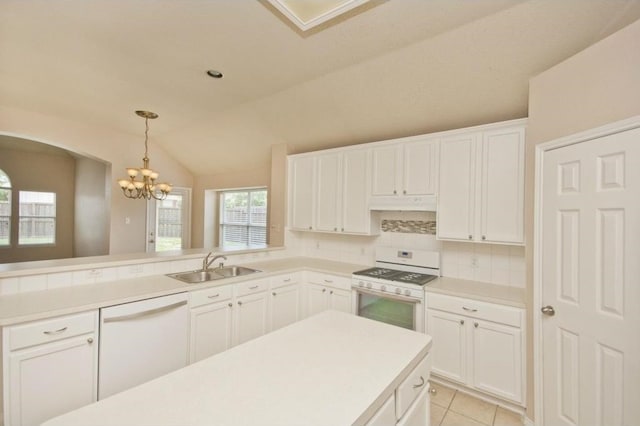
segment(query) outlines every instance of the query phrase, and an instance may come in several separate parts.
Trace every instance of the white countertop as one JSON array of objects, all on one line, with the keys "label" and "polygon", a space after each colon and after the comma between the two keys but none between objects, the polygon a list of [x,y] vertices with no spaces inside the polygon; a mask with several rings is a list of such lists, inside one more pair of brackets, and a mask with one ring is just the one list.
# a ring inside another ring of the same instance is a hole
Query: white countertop
[{"label": "white countertop", "polygon": [[443,294],[460,297],[466,297],[471,299],[521,308],[525,308],[525,289],[474,281],[445,277],[441,277],[425,286],[426,298],[430,292]]},{"label": "white countertop", "polygon": [[263,272],[245,276],[191,285],[163,275],[155,275],[130,279],[68,287],[52,290],[46,290],[0,296],[0,326],[4,326],[90,310],[118,304],[183,292],[263,278],[282,273],[300,270],[309,270],[329,273],[350,277],[353,271],[366,268],[366,266],[313,258],[296,257],[242,264],[257,269]]},{"label": "white countertop", "polygon": [[46,422],[45,426],[142,425],[263,425],[267,426],[340,425],[364,424],[430,349],[431,340],[429,336],[367,319],[334,311],[326,311],[139,386]]}]

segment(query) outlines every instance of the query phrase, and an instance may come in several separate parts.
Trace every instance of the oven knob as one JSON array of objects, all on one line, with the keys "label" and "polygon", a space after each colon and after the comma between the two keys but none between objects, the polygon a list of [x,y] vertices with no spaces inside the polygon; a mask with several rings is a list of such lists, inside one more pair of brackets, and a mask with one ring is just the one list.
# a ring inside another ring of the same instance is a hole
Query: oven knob
[{"label": "oven knob", "polygon": [[371,289],[372,288],[372,284],[369,282],[366,284],[367,288]]},{"label": "oven knob", "polygon": [[396,288],[395,291],[396,294],[401,294],[401,290],[400,288]]},{"label": "oven knob", "polygon": [[382,285],[380,289],[383,293],[384,292],[386,291],[386,286],[384,285]]},{"label": "oven knob", "polygon": [[405,289],[404,294],[407,296],[411,296],[411,291],[409,289]]}]

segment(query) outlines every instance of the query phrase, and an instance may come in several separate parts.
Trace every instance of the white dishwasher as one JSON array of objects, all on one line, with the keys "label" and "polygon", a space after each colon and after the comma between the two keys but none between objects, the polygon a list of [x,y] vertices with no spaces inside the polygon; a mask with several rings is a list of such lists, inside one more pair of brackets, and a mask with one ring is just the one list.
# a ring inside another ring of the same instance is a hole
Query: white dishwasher
[{"label": "white dishwasher", "polygon": [[106,397],[186,366],[188,359],[188,293],[170,295],[100,309],[100,330],[98,400]]}]

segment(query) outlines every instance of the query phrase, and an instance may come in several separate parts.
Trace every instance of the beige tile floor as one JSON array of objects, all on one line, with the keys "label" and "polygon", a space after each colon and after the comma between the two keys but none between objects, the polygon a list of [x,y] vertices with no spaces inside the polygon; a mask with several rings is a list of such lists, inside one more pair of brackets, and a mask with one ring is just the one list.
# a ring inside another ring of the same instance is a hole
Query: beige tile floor
[{"label": "beige tile floor", "polygon": [[455,390],[432,382],[431,386],[436,389],[436,393],[431,395],[431,426],[523,426],[523,421],[519,415],[496,405],[478,399],[461,392]]}]

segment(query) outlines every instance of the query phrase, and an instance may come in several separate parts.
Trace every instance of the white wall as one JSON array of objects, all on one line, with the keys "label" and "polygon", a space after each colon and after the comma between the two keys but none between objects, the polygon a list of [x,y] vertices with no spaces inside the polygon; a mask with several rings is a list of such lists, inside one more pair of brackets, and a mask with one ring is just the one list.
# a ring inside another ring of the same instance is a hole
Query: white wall
[{"label": "white wall", "polygon": [[74,232],[74,242],[73,257],[79,257],[104,255],[109,254],[109,236],[111,185],[106,184],[111,178],[110,166],[102,162],[86,158],[77,158],[75,170],[75,209]]}]

